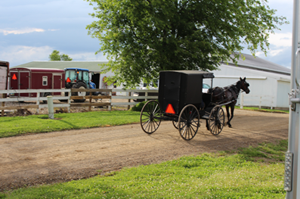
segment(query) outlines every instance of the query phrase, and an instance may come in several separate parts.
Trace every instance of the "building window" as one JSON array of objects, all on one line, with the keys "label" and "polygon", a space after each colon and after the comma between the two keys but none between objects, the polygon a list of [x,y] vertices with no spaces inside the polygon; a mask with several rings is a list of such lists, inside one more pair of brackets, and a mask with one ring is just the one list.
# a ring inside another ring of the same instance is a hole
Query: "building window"
[{"label": "building window", "polygon": [[47,86],[48,84],[48,76],[43,76],[42,79],[42,84],[43,86]]}]

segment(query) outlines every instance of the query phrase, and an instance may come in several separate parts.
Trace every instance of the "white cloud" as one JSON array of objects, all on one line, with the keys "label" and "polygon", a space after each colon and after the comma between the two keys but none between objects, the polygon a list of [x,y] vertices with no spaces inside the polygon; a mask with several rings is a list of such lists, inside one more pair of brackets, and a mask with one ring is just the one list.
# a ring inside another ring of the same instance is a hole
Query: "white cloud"
[{"label": "white cloud", "polygon": [[291,47],[292,45],[292,33],[288,32],[290,33],[281,33],[271,34],[268,41],[269,41],[270,44],[275,46],[278,47]]},{"label": "white cloud", "polygon": [[42,60],[47,61],[49,60],[49,56],[52,52],[54,48],[47,46],[36,47],[30,46],[11,46],[4,48],[0,48],[0,60],[2,60],[9,61],[11,66],[14,66],[30,62],[36,60]]},{"label": "white cloud", "polygon": [[[91,52],[88,52],[84,53],[80,53],[72,54],[68,54],[70,58],[71,57],[74,61],[96,61],[103,60],[103,61],[107,60],[103,54],[101,53],[100,53],[96,55],[94,54],[96,53]],[[63,53],[66,54],[68,53]]]},{"label": "white cloud", "polygon": [[259,57],[264,56],[264,53],[262,52],[256,52],[255,55]]},{"label": "white cloud", "polygon": [[44,29],[36,28],[23,28],[25,29],[11,30],[0,29],[0,33],[3,33],[4,35],[13,34],[25,34],[35,32],[45,32],[45,30]]},{"label": "white cloud", "polygon": [[285,50],[283,49],[280,49],[276,50],[271,50],[267,53],[271,56],[275,56],[279,54]]},{"label": "white cloud", "polygon": [[48,29],[48,31],[58,31],[60,29]]}]

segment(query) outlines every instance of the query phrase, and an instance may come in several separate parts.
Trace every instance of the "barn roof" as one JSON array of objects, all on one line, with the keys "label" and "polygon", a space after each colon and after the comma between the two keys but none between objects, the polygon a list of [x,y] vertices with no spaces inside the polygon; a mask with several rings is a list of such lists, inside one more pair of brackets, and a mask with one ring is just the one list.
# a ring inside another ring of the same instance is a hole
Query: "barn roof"
[{"label": "barn roof", "polygon": [[[255,57],[251,55],[247,54],[243,54],[243,55],[245,58],[245,60],[242,60],[244,59],[240,57],[237,64],[238,66],[239,67],[246,68],[263,71],[276,73],[281,74],[290,75],[291,73],[291,69],[277,64],[271,62],[258,57]],[[231,62],[227,63],[230,65],[234,65],[235,67],[235,64]]]},{"label": "barn roof", "polygon": [[[20,65],[14,67],[16,67],[21,68],[19,67],[32,68],[56,68],[60,69],[69,68],[85,68],[91,70],[89,71],[101,72],[102,70],[100,66],[100,64],[105,64],[109,61],[34,61]],[[242,54],[245,58],[245,60],[244,61],[241,57],[238,61],[238,67],[269,72],[280,74],[290,75],[292,70],[288,68],[271,62],[258,57],[253,57],[252,55],[246,54]],[[235,66],[237,66],[232,62],[228,62],[228,65]]]},{"label": "barn roof", "polygon": [[106,61],[33,61],[31,62],[16,66],[14,67],[21,68],[55,68],[59,69],[70,68],[85,68],[90,70],[91,71],[100,72],[101,70],[100,64],[105,64],[108,62]]}]

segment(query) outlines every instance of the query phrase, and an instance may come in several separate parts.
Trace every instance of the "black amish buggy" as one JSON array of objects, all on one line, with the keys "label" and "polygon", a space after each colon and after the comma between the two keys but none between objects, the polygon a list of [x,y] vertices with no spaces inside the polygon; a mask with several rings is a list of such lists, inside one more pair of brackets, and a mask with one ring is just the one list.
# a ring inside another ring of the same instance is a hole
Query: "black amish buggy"
[{"label": "black amish buggy", "polygon": [[207,129],[210,130],[213,135],[218,135],[222,131],[225,121],[225,116],[221,105],[212,102],[212,94],[202,92],[203,78],[214,78],[213,73],[200,71],[178,70],[174,70],[172,71],[164,71],[160,72],[159,85],[159,95],[158,100],[152,100],[147,102],[142,108],[140,118],[140,123],[142,128],[145,133],[150,134],[154,133],[158,128],[162,120],[171,121],[176,129],[178,129],[180,136],[185,140],[190,140],[194,138],[200,126],[200,119],[205,119]]}]

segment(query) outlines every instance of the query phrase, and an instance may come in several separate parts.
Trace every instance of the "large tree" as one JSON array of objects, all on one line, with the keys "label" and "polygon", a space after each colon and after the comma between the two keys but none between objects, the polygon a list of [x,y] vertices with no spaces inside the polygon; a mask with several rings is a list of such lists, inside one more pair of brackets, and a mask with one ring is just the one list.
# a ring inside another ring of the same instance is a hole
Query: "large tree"
[{"label": "large tree", "polygon": [[280,25],[286,22],[284,17],[275,17],[275,10],[269,8],[266,0],[121,0],[117,1],[107,0],[87,0],[94,8],[95,12],[90,15],[98,20],[87,26],[90,35],[100,40],[101,47],[98,52],[102,52],[110,59],[107,70],[113,71],[119,83],[124,82],[127,87],[132,87],[143,80],[148,82],[157,77],[160,70],[213,70],[219,67],[221,61],[236,61],[240,54],[234,52],[241,52],[245,45],[254,54],[258,48],[266,53],[269,45],[267,38]]},{"label": "large tree", "polygon": [[59,53],[61,53],[57,50],[53,50],[53,52],[49,55],[50,61],[72,61],[72,57],[71,59],[68,55],[64,54],[60,55]]}]

